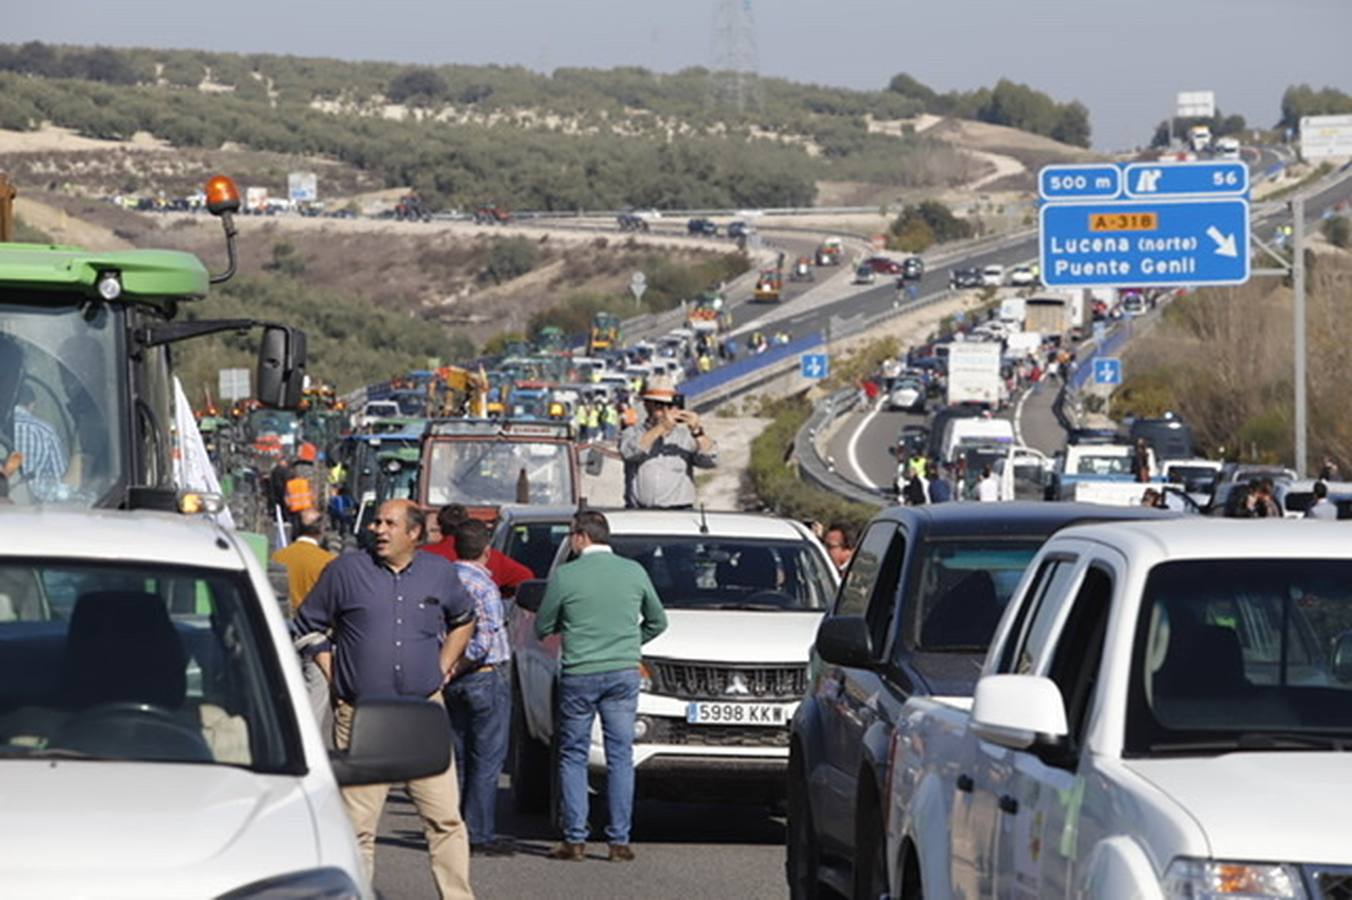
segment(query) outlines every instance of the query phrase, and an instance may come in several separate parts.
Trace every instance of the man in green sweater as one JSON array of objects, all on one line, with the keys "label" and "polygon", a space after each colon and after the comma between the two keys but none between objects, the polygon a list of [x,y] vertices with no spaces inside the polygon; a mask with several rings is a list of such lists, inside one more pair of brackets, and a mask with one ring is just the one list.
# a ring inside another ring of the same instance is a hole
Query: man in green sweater
[{"label": "man in green sweater", "polygon": [[551,858],[575,861],[584,860],[588,828],[588,757],[592,724],[598,712],[601,718],[608,782],[609,823],[606,831],[611,861],[631,861],[634,857],[629,841],[634,789],[633,746],[638,697],[641,645],[660,635],[667,626],[666,616],[647,572],[637,562],[617,556],[611,551],[609,526],[604,514],[585,510],[575,516],[568,541],[577,558],[559,567],[550,579],[534,625],[538,638],[562,634],[562,653],[557,715],[563,842],[550,853]]}]

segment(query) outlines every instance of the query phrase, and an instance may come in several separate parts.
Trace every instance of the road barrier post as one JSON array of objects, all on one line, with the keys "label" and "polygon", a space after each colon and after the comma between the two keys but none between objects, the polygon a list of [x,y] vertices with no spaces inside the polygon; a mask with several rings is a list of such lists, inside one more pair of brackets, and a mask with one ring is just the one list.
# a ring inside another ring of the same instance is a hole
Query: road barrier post
[{"label": "road barrier post", "polygon": [[1294,430],[1295,469],[1299,478],[1305,478],[1308,456],[1307,437],[1307,403],[1306,314],[1304,241],[1305,227],[1304,213],[1305,205],[1303,196],[1297,196],[1292,200],[1293,224],[1293,249],[1292,274],[1294,301]]}]

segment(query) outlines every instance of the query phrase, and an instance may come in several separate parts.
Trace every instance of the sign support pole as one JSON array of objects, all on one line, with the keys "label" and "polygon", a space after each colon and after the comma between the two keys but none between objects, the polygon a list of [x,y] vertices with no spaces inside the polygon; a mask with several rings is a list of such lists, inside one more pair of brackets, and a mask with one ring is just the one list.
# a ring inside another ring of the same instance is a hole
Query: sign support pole
[{"label": "sign support pole", "polygon": [[1292,277],[1294,300],[1294,426],[1295,430],[1294,439],[1295,469],[1299,478],[1306,476],[1308,458],[1307,409],[1307,377],[1306,308],[1304,242],[1305,222],[1304,217],[1305,203],[1303,195],[1292,199],[1293,229],[1293,248]]}]

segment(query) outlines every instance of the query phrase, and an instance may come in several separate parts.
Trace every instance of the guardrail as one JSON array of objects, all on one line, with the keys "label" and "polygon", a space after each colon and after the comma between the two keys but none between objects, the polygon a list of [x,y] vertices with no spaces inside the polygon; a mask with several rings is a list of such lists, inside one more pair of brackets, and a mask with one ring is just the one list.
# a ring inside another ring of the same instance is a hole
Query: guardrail
[{"label": "guardrail", "polygon": [[850,388],[840,390],[819,402],[795,436],[794,455],[798,461],[800,477],[806,482],[854,501],[876,506],[886,505],[889,498],[880,492],[857,484],[841,475],[828,463],[822,459],[816,445],[816,436],[825,428],[829,427],[836,419],[854,409],[857,404],[857,391]]}]

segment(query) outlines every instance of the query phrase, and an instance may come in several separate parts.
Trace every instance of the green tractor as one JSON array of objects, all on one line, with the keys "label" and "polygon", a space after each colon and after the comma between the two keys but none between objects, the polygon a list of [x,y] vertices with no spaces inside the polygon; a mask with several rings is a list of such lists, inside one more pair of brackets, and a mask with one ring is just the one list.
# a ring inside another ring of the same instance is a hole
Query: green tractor
[{"label": "green tractor", "polygon": [[[0,463],[12,461],[0,487],[14,504],[117,508],[178,509],[184,502],[174,469],[186,451],[175,423],[192,419],[175,389],[173,360],[176,344],[204,335],[263,328],[257,375],[258,401],[273,408],[295,408],[300,400],[305,370],[305,334],[289,326],[246,319],[185,318],[184,310],[203,304],[210,285],[228,280],[236,269],[234,212],[239,209],[239,194],[231,180],[218,175],[207,183],[207,207],[223,221],[229,262],[225,271],[213,276],[194,255],[166,250],[88,251],[72,247],[13,243],[12,188],[0,177]],[[14,452],[23,457],[14,469]]]}]

